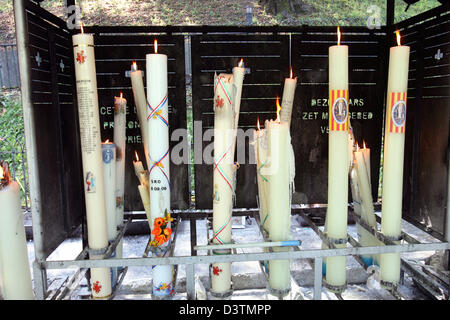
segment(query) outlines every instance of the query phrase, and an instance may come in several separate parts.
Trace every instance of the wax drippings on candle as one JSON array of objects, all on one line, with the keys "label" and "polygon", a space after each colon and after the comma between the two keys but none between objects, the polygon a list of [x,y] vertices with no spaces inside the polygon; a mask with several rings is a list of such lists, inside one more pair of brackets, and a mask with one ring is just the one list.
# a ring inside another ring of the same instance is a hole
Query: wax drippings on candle
[{"label": "wax drippings on candle", "polygon": [[401,46],[401,39],[399,30],[396,30],[397,45],[400,46]]},{"label": "wax drippings on candle", "polygon": [[277,112],[276,110],[277,114],[277,118],[276,121],[279,122],[280,122],[280,116],[281,106],[279,102],[279,97],[277,96],[276,102]]},{"label": "wax drippings on candle", "polygon": [[158,44],[156,38],[154,41],[154,53],[157,54],[158,52]]},{"label": "wax drippings on candle", "polygon": [[341,33],[340,32],[340,28],[338,25],[337,30],[337,36],[338,38],[337,45],[340,45]]}]

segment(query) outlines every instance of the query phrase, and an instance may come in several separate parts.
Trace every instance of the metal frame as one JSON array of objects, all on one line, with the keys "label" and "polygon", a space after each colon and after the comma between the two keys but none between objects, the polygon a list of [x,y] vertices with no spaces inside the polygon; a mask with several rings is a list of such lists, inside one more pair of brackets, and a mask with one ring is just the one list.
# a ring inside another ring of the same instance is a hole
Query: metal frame
[{"label": "metal frame", "polygon": [[[403,232],[403,239],[408,243],[404,244],[395,244],[376,230],[367,226],[362,222],[350,211],[351,215],[367,230],[385,244],[385,246],[367,247],[361,247],[357,241],[349,236],[349,241],[352,247],[342,248],[307,250],[300,250],[300,248],[284,252],[273,252],[273,251],[257,253],[234,253],[219,255],[208,254],[200,256],[196,255],[190,256],[172,256],[161,258],[129,258],[115,259],[83,260],[87,248],[83,249],[76,260],[41,261],[35,263],[35,270],[61,269],[77,267],[81,268],[133,266],[174,265],[186,265],[186,291],[189,299],[195,299],[195,264],[208,264],[222,262],[264,261],[271,260],[288,259],[292,260],[301,259],[307,259],[314,267],[314,299],[320,299],[322,290],[322,260],[327,257],[338,256],[347,256],[351,255],[357,257],[361,255],[387,253],[396,253],[443,250],[450,250],[450,242],[442,242],[422,243]],[[426,274],[402,259],[402,269],[416,277],[421,284],[435,287],[440,285]],[[307,216],[303,211],[306,207],[296,205],[292,206],[294,214],[299,213],[323,240],[328,240],[317,226]],[[181,220],[185,218],[193,221],[207,218],[209,214],[189,212],[183,213],[175,211],[174,216]],[[124,228],[106,252],[114,250],[113,245],[119,242],[124,232]],[[392,295],[398,299],[403,298],[393,287],[390,291]],[[249,215],[257,219],[257,209],[252,209]],[[197,245],[191,241],[191,251]],[[336,294],[338,299],[342,299],[341,294]],[[46,293],[42,292],[40,296],[45,297]],[[130,216],[128,223],[132,221]],[[38,290],[44,288],[35,287]],[[362,261],[356,259],[363,265]],[[237,214],[242,213],[237,210]]]}]

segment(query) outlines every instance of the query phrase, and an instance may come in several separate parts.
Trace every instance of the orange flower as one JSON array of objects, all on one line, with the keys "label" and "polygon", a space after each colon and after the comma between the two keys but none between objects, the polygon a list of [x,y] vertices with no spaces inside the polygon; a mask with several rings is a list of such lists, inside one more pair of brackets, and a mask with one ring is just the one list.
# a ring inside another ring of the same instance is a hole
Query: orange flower
[{"label": "orange flower", "polygon": [[164,223],[165,222],[164,218],[158,217],[160,218],[156,218],[154,221],[154,226],[157,227],[161,227]]},{"label": "orange flower", "polygon": [[156,228],[155,227],[151,233],[152,234],[156,236],[160,235],[162,232],[161,228],[157,227]]},{"label": "orange flower", "polygon": [[164,232],[164,234],[168,237],[170,237],[171,233],[172,232],[170,228],[165,228],[163,232]]}]

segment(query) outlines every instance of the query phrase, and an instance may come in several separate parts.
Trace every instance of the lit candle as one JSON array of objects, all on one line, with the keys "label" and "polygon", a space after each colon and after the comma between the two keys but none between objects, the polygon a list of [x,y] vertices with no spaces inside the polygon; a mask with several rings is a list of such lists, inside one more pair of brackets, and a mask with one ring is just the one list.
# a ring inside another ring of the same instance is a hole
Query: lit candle
[{"label": "lit candle", "polygon": [[149,114],[147,104],[143,82],[143,76],[142,71],[137,69],[137,64],[133,61],[131,74],[130,74],[133,92],[139,124],[140,124],[141,133],[147,165],[149,168],[148,147],[148,127],[147,118]]},{"label": "lit candle", "polygon": [[[409,46],[402,46],[400,42],[400,35],[397,30],[397,46],[390,48],[386,112],[385,132],[384,141],[383,176],[382,185],[382,211],[381,232],[386,236],[394,240],[399,238],[401,234],[402,200],[403,176],[404,148],[406,115],[406,102],[408,78],[409,55],[410,51]],[[381,280],[388,283],[394,284],[398,283],[400,276],[400,253],[380,254],[380,266]]]},{"label": "lit candle", "polygon": [[150,209],[150,205],[149,188],[148,174],[143,167],[142,163],[139,159],[137,152],[135,152],[136,161],[133,162],[135,173],[139,180],[140,184],[138,185],[138,189],[144,208],[150,228],[150,230],[152,229]]},{"label": "lit candle", "polygon": [[[154,54],[146,54],[146,59],[147,101],[149,109],[148,124],[148,148],[150,164],[149,170],[150,192],[150,201],[151,225],[153,231],[155,219],[165,217],[166,213],[170,213],[170,189],[169,134],[168,90],[167,55],[162,54],[158,54],[158,44],[156,39],[154,42]],[[160,296],[168,296],[173,292],[172,283],[172,273],[173,267],[170,265],[160,265],[153,268],[153,294]],[[168,250],[169,240],[158,247],[164,250]],[[152,238],[154,241],[154,236],[152,233]],[[170,229],[170,221],[168,226]]]},{"label": "lit candle", "polygon": [[282,98],[282,102],[281,106],[282,106],[280,117],[281,117],[281,122],[287,122],[290,128],[290,125],[292,116],[293,100],[294,102],[295,91],[297,83],[297,77],[293,78],[293,74],[292,67],[290,71],[290,76],[289,78],[285,78],[284,86]]},{"label": "lit candle", "polygon": [[6,300],[34,300],[34,295],[32,285],[25,232],[18,182],[10,180],[8,168],[6,162],[0,161],[0,203],[1,207],[0,218],[0,280],[2,296]]},{"label": "lit candle", "polygon": [[[327,231],[327,237],[332,240],[337,240],[344,241],[347,237],[348,183],[348,172],[349,168],[348,151],[348,46],[340,45],[340,38],[341,34],[338,26],[338,44],[329,48],[329,99],[330,103],[329,108],[329,143],[328,166],[328,203],[326,221]],[[346,285],[346,256],[330,257],[326,258],[326,281],[330,286],[340,287]],[[336,247],[345,247],[347,244],[336,244]]]},{"label": "lit candle", "polygon": [[[291,218],[290,191],[289,152],[290,138],[288,122],[280,122],[280,106],[277,97],[277,119],[269,121],[267,126],[268,144],[268,155],[269,165],[268,169],[269,187],[269,206],[268,225],[269,237],[271,241],[283,241],[290,240],[290,226]],[[290,260],[269,260],[269,280],[270,288],[282,291],[290,290]],[[276,252],[290,250],[285,248],[272,248]]]},{"label": "lit candle", "polygon": [[264,169],[267,164],[267,133],[266,129],[260,129],[259,117],[257,123],[257,130],[254,131],[254,147],[256,163],[257,175],[258,191],[259,207],[260,221],[263,228],[268,231],[267,215],[268,209],[268,190],[269,184],[268,176],[264,174]]},{"label": "lit candle", "polygon": [[[108,239],[106,219],[106,211],[101,143],[100,130],[100,124],[95,63],[93,35],[83,33],[72,36],[74,60],[79,120],[82,157],[84,187],[88,232],[88,242],[90,250],[102,250],[108,247]],[[112,293],[110,272],[109,268],[91,268],[91,278],[92,298],[100,299],[109,297]],[[102,255],[90,254],[90,259],[102,258]]]},{"label": "lit candle", "polygon": [[[233,76],[229,74],[220,74],[214,76],[214,158],[213,181],[213,230],[214,234],[212,242],[216,244],[226,244],[231,243],[232,237],[232,209],[233,205],[232,201],[234,190],[234,172],[232,150],[234,143],[234,116],[232,104]],[[231,263],[212,263],[211,287],[213,292],[223,294],[231,289]]]},{"label": "lit candle", "polygon": [[[124,218],[124,200],[125,178],[125,168],[126,146],[126,122],[127,100],[123,96],[122,91],[119,97],[114,97],[114,141],[116,145],[116,180],[115,184],[116,198],[115,205],[116,203],[116,220],[117,226],[122,226]],[[123,254],[123,238],[116,247],[116,254],[118,258],[122,258]]]}]

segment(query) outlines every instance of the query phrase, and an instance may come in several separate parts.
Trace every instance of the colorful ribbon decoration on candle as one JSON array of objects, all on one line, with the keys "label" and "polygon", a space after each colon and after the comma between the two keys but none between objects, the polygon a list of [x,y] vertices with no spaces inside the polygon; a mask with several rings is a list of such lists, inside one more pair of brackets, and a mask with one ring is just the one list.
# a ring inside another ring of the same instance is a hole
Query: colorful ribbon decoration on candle
[{"label": "colorful ribbon decoration on candle", "polygon": [[228,149],[222,154],[217,162],[215,160],[214,163],[214,170],[218,170],[219,173],[228,185],[230,188],[233,193],[233,187],[229,179],[226,175],[222,168],[221,168],[220,164],[225,157],[231,149],[232,145],[230,145]]},{"label": "colorful ribbon decoration on candle", "polygon": [[170,188],[170,180],[168,176],[163,169],[164,167],[162,163],[162,160],[169,154],[169,150],[167,150],[165,154],[157,161],[153,161],[150,156],[151,163],[152,162],[153,162],[152,166],[149,171],[149,175],[155,167],[158,167],[161,171],[165,177],[168,183],[168,187]]},{"label": "colorful ribbon decoration on candle", "polygon": [[406,113],[407,108],[406,105],[407,92],[392,92],[388,95],[389,99],[389,114],[387,118],[387,125],[389,129],[389,132],[394,133],[405,133]]},{"label": "colorful ribbon decoration on candle", "polygon": [[219,76],[215,87],[214,92],[216,92],[218,86],[220,85],[220,86],[224,92],[226,96],[229,103],[231,104],[231,96],[228,92],[223,84],[223,83],[222,79],[226,79],[225,78],[224,76]]},{"label": "colorful ribbon decoration on candle", "polygon": [[329,119],[329,131],[348,131],[348,90],[330,90],[330,96]]},{"label": "colorful ribbon decoration on candle", "polygon": [[157,117],[167,126],[169,126],[168,121],[161,115],[161,111],[163,107],[164,107],[168,100],[168,93],[166,93],[166,94],[160,103],[154,108],[152,108],[152,107],[148,101],[147,100],[147,104],[150,109],[150,113],[148,117],[147,116],[147,120],[149,120],[153,117]]},{"label": "colorful ribbon decoration on candle", "polygon": [[219,228],[217,232],[215,232],[212,240],[217,239],[217,240],[220,244],[224,244],[224,242],[219,236],[219,234],[223,232],[228,225],[230,224],[232,217],[232,215],[230,215],[228,221],[223,225]]}]

